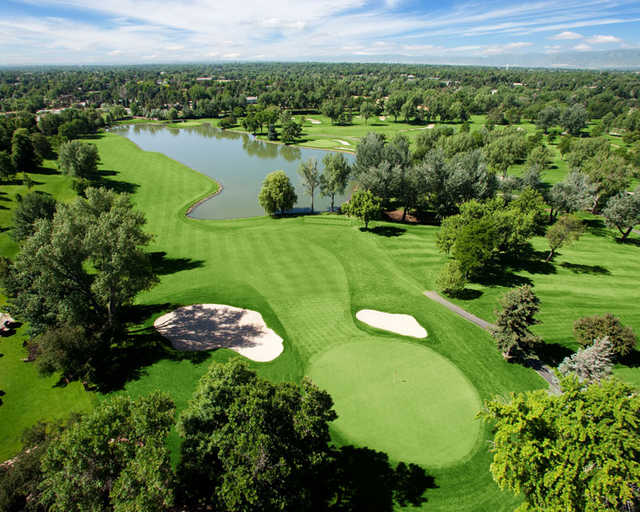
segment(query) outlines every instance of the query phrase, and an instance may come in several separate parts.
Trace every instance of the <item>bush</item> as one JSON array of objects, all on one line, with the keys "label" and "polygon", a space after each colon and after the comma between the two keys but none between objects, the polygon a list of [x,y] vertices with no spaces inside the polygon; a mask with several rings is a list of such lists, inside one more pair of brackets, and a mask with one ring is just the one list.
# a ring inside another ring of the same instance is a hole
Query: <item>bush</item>
[{"label": "bush", "polygon": [[633,350],[637,341],[637,337],[631,328],[627,326],[623,326],[619,318],[610,313],[581,318],[575,321],[573,328],[575,338],[581,345],[586,346],[591,345],[595,340],[608,337],[611,343],[612,349],[615,354],[619,356],[625,356]]},{"label": "bush", "polygon": [[610,375],[612,366],[612,360],[614,355],[610,339],[606,337],[600,340],[596,339],[593,344],[564,359],[558,368],[559,373],[564,376],[574,373],[580,381],[593,382],[597,382]]},{"label": "bush", "polygon": [[439,291],[441,291],[447,295],[453,297],[460,295],[464,289],[466,284],[466,279],[460,267],[460,264],[455,259],[446,263],[442,268],[436,279],[436,285]]}]

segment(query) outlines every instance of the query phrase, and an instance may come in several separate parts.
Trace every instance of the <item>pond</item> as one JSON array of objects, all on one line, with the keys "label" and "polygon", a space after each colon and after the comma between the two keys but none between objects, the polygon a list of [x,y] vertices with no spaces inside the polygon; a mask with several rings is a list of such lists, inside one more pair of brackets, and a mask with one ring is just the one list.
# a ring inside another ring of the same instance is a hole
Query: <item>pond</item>
[{"label": "pond", "polygon": [[[223,187],[222,192],[195,207],[188,216],[199,219],[227,219],[260,216],[265,214],[258,202],[258,193],[267,174],[276,170],[284,170],[295,186],[298,199],[292,213],[310,211],[311,198],[304,190],[297,169],[303,160],[315,158],[322,170],[322,160],[328,152],[319,150],[275,144],[259,140],[251,135],[220,130],[208,124],[177,129],[158,125],[129,125],[115,128],[111,131],[129,139],[146,151],[160,152],[218,181]],[[314,211],[327,211],[330,206],[330,199],[321,196],[318,189],[315,194]],[[336,207],[346,200],[345,195],[335,199]],[[351,163],[355,157],[350,154],[344,154]]]}]

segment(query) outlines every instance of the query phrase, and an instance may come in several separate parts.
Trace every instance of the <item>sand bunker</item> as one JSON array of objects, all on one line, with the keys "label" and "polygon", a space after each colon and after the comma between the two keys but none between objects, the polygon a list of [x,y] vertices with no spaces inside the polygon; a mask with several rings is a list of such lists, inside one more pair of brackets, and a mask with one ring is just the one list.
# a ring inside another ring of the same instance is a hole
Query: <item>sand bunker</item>
[{"label": "sand bunker", "polygon": [[306,120],[310,122],[312,124],[322,124],[320,120],[318,120],[310,118],[306,118]]},{"label": "sand bunker", "polygon": [[219,348],[228,348],[252,360],[262,362],[271,361],[283,352],[283,339],[266,325],[261,314],[255,311],[218,304],[198,304],[179,308],[156,319],[154,326],[162,335],[168,339],[177,350],[190,351],[201,351]]},{"label": "sand bunker", "polygon": [[339,139],[335,139],[336,141],[337,142],[341,144],[342,145],[350,145],[350,143],[344,140]]},{"label": "sand bunker", "polygon": [[365,309],[356,312],[356,318],[362,322],[376,328],[396,333],[401,335],[419,338],[423,338],[427,337],[427,332],[416,320],[413,316],[405,314],[394,314],[373,310]]}]

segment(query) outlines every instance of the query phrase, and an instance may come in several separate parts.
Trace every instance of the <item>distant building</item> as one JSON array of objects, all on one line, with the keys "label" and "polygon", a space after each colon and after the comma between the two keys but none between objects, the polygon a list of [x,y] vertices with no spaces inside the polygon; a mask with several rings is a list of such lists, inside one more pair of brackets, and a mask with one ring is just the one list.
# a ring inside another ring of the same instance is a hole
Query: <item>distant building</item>
[{"label": "distant building", "polygon": [[197,76],[196,81],[210,81],[214,79],[211,77],[206,77],[202,76],[204,77],[198,77]]},{"label": "distant building", "polygon": [[256,96],[247,96],[246,99],[246,103],[249,104],[253,104],[257,103],[258,99],[258,97]]}]

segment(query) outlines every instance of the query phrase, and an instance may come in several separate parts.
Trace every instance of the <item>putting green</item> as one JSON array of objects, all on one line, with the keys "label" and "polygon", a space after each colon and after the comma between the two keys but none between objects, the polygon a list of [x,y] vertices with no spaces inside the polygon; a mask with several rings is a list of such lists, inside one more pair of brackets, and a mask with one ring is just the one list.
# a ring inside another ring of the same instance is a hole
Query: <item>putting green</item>
[{"label": "putting green", "polygon": [[396,341],[372,340],[343,344],[332,348],[314,360],[307,373],[317,385],[332,395],[339,418],[333,424],[333,429],[343,441],[386,452],[394,460],[430,466],[448,465],[471,453],[479,434],[481,425],[474,417],[481,407],[481,402],[475,389],[454,365],[434,351],[418,344]]}]

